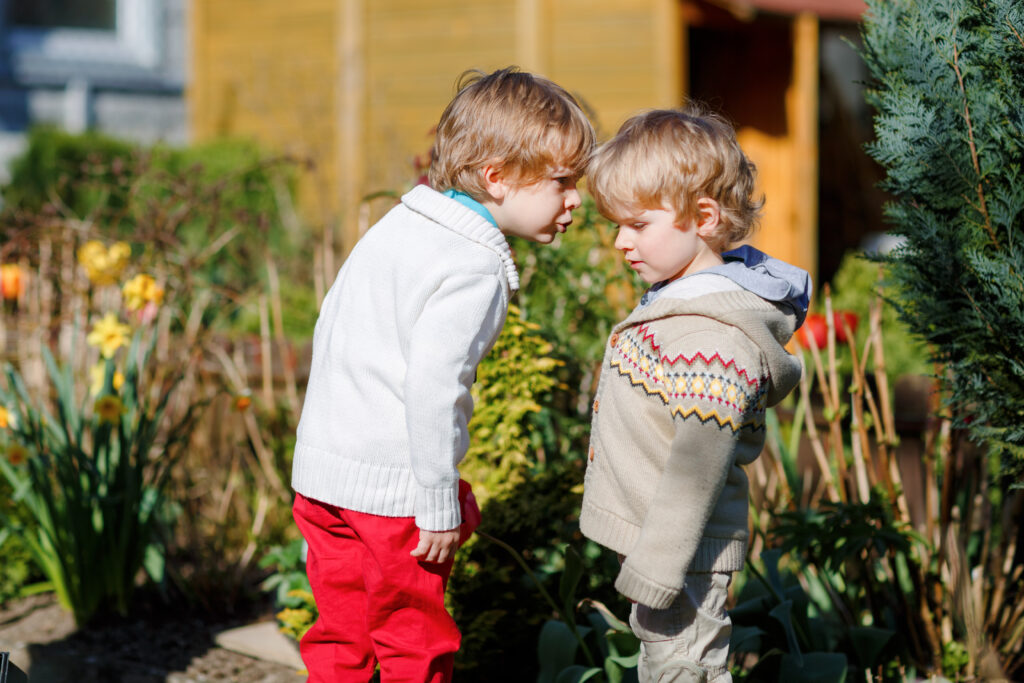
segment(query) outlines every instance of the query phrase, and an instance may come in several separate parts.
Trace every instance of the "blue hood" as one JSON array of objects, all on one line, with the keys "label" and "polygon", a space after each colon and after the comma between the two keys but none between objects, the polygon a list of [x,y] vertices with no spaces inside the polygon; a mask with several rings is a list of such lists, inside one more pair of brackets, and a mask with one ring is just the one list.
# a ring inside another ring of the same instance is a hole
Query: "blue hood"
[{"label": "blue hood", "polygon": [[724,263],[684,277],[669,283],[660,283],[651,288],[641,301],[641,305],[646,305],[663,294],[668,297],[673,295],[668,286],[684,282],[689,279],[711,274],[725,277],[744,289],[766,300],[789,305],[797,315],[797,328],[802,324],[806,315],[812,288],[811,277],[802,269],[772,257],[746,244],[736,249],[722,253]]}]

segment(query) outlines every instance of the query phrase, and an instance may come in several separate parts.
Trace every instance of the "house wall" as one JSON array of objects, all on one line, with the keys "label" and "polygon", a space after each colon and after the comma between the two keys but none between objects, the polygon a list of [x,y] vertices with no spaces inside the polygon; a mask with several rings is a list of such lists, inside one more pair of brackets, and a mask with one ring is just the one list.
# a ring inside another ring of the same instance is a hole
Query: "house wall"
[{"label": "house wall", "polygon": [[188,93],[190,125],[196,140],[224,137],[252,138],[274,152],[292,155],[312,163],[316,170],[302,186],[302,200],[314,220],[322,219],[322,205],[336,183],[337,111],[339,1],[331,0],[192,0],[190,22],[193,41],[193,56]]},{"label": "house wall", "polygon": [[677,104],[681,96],[678,40],[673,37],[675,0],[431,0],[292,0],[286,4],[271,0],[194,0],[192,5],[193,65],[189,90],[190,124],[197,140],[226,135],[253,137],[271,148],[314,158],[317,170],[303,183],[303,205],[314,220],[341,222],[341,248],[346,252],[364,228],[386,209],[390,200],[382,199],[360,213],[360,201],[367,194],[384,190],[401,191],[416,179],[413,160],[429,151],[431,129],[455,92],[458,76],[468,68],[491,70],[513,64],[546,75],[580,96],[605,132],[611,132],[637,107]]},{"label": "house wall", "polygon": [[[417,177],[413,160],[428,153],[431,129],[454,92],[458,76],[468,68],[491,70],[511,64],[546,75],[579,96],[593,114],[601,138],[609,137],[628,116],[639,109],[680,105],[691,86],[689,28],[695,2],[670,0],[309,0],[193,0],[194,65],[190,90],[191,124],[197,138],[231,135],[251,136],[274,149],[312,157],[317,168],[303,183],[302,205],[307,216],[331,229],[334,248],[345,254],[369,225],[393,203],[391,196],[363,203],[368,193],[405,190]],[[817,20],[810,15],[791,19],[775,48],[785,56],[783,68],[764,60],[771,54],[727,69],[720,65],[716,79],[730,87],[741,111],[725,111],[737,121],[741,142],[759,166],[761,187],[769,198],[762,229],[754,244],[814,272],[816,253],[816,138]],[[766,113],[753,93],[760,85],[776,106]],[[756,44],[761,37],[754,26],[751,40]]]}]

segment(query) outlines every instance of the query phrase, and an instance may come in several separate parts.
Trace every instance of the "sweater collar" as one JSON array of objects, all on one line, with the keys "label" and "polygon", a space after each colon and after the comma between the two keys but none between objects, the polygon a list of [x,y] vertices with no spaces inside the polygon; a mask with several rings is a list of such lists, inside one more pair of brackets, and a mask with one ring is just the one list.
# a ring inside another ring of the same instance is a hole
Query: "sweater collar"
[{"label": "sweater collar", "polygon": [[454,189],[449,189],[442,193],[445,197],[449,197],[475,211],[489,221],[495,228],[500,228],[489,210],[481,203],[468,194]]},{"label": "sweater collar", "polygon": [[510,289],[519,290],[519,276],[512,256],[510,247],[504,235],[491,223],[479,213],[452,198],[447,197],[425,185],[417,185],[401,198],[402,203],[410,209],[470,240],[489,248],[499,256],[503,264]]}]

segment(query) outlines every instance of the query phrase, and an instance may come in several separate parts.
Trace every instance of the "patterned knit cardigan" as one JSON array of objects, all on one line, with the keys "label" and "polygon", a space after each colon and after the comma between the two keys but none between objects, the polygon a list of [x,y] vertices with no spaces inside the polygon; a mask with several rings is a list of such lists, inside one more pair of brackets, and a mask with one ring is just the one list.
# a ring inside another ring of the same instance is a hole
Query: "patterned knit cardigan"
[{"label": "patterned knit cardigan", "polygon": [[742,569],[747,543],[748,481],[742,467],[758,457],[764,442],[765,408],[778,402],[799,382],[801,363],[783,348],[795,329],[796,316],[788,306],[769,302],[740,288],[686,299],[665,297],[637,310],[613,329],[606,350],[593,413],[591,441],[580,524],[584,535],[626,557],[615,586],[626,597],[658,610],[669,606],[680,592],[688,572],[730,572]]}]

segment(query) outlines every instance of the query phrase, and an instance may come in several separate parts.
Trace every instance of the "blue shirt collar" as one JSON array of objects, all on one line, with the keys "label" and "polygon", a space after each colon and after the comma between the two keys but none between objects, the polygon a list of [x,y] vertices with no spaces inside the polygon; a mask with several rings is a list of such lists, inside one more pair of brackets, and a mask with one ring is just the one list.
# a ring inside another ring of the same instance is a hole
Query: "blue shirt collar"
[{"label": "blue shirt collar", "polygon": [[486,207],[469,195],[463,192],[453,189],[449,189],[441,193],[445,196],[451,198],[481,215],[496,228],[499,227],[496,221]]}]

